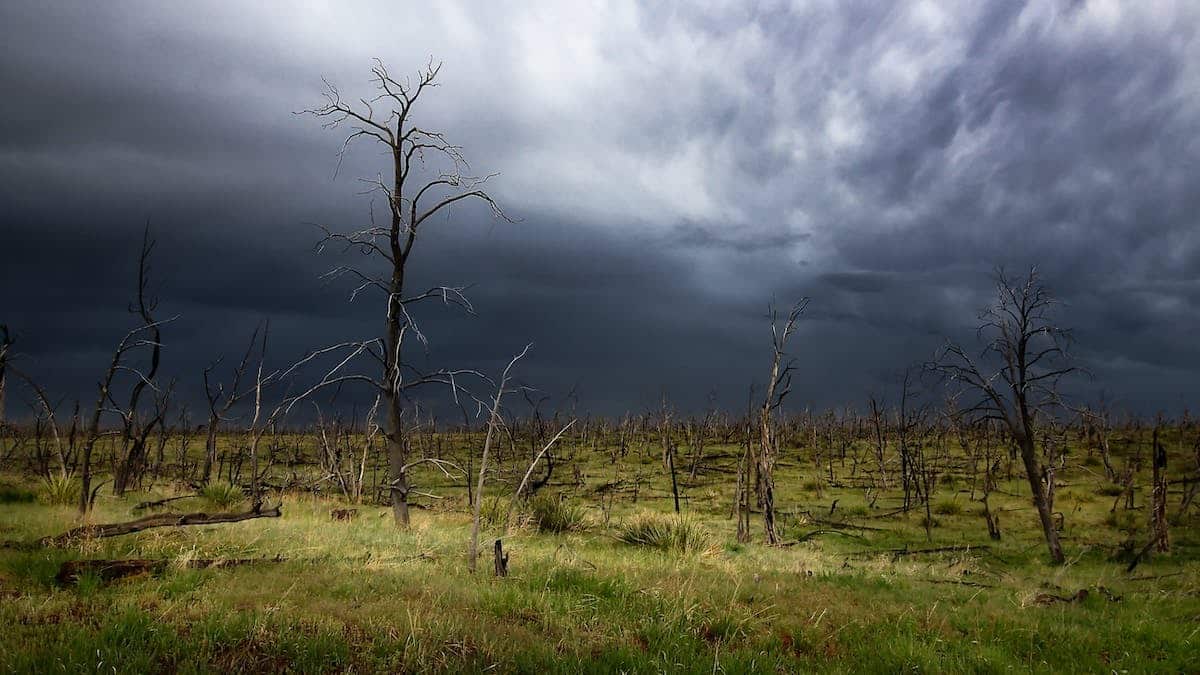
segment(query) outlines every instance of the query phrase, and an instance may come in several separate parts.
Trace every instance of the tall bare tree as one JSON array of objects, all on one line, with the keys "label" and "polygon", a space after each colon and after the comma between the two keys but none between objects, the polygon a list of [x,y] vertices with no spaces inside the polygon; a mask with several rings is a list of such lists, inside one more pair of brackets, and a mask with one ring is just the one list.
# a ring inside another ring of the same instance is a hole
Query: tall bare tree
[{"label": "tall bare tree", "polygon": [[[437,286],[416,294],[409,291],[408,266],[420,235],[434,216],[447,214],[450,207],[461,202],[479,202],[489,207],[494,216],[508,219],[482,185],[492,176],[472,177],[460,147],[450,143],[442,133],[416,125],[413,112],[420,97],[435,86],[441,65],[430,62],[414,81],[394,79],[379,60],[371,70],[376,96],[353,104],[344,100],[336,87],[326,81],[325,104],[303,112],[322,119],[327,129],[349,128],[337,161],[355,140],[367,140],[384,147],[390,158],[387,177],[365,181],[387,201],[388,221],[345,234],[326,229],[322,244],[339,244],[383,262],[381,273],[344,265],[329,272],[330,277],[349,276],[356,285],[351,298],[368,289],[384,294],[383,337],[358,344],[358,348],[372,355],[381,370],[378,378],[356,374],[339,376],[339,380],[357,379],[371,383],[380,395],[389,466],[394,518],[398,526],[407,526],[407,511],[400,502],[405,492],[403,469],[407,462],[404,423],[407,394],[414,387],[431,383],[447,384],[457,398],[459,391],[458,377],[479,373],[467,370],[420,371],[405,355],[405,339],[411,335],[423,345],[428,344],[409,310],[414,304],[432,299],[473,311],[462,287]],[[436,172],[425,165],[427,161],[440,165]]]},{"label": "tall bare tree", "polygon": [[759,412],[759,487],[763,510],[765,542],[769,545],[777,545],[781,541],[775,521],[774,494],[774,467],[779,448],[779,443],[775,428],[775,411],[781,406],[791,387],[793,361],[784,362],[786,343],[794,331],[799,318],[807,306],[809,300],[805,297],[792,307],[781,329],[777,310],[773,305],[770,311],[773,351],[772,362],[763,403]]},{"label": "tall bare tree", "polygon": [[1057,386],[1061,379],[1078,369],[1069,363],[1066,349],[1070,334],[1053,322],[1053,310],[1057,303],[1042,283],[1034,267],[1024,279],[1013,279],[999,269],[996,274],[996,302],[981,313],[978,333],[986,346],[977,358],[957,344],[948,341],[933,366],[962,388],[959,394],[970,397],[962,413],[981,419],[997,420],[1003,424],[1020,453],[1049,552],[1054,562],[1060,564],[1065,560],[1053,515],[1053,467],[1041,462],[1036,441],[1039,428],[1045,424],[1052,408],[1062,405]]},{"label": "tall bare tree", "polygon": [[[155,245],[148,224],[144,232],[137,274],[137,292],[135,301],[128,309],[140,318],[146,330],[145,343],[150,352],[150,361],[145,371],[131,371],[136,375],[127,405],[122,409],[113,399],[112,406],[122,417],[122,446],[120,456],[114,457],[113,488],[115,496],[122,496],[145,464],[147,442],[152,429],[164,421],[169,397],[168,393],[159,387],[157,376],[161,360],[161,331],[152,314],[157,309],[157,299],[149,292],[150,262]],[[153,394],[153,401],[147,417],[142,416],[141,401],[146,390]]]}]

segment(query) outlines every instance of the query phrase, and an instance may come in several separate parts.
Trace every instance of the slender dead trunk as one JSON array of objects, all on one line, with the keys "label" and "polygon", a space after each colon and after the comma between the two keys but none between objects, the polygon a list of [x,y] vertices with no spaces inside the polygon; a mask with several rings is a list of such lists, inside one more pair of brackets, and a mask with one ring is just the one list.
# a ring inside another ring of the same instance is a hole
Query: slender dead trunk
[{"label": "slender dead trunk", "polygon": [[1027,433],[1017,439],[1018,445],[1029,483],[1035,508],[1037,512],[1051,558],[1057,564],[1062,564],[1065,560],[1058,534],[1057,528],[1053,520],[1051,497],[1053,485],[1046,485],[1046,476],[1037,457],[1034,441]]},{"label": "slender dead trunk", "polygon": [[1167,517],[1167,501],[1168,485],[1166,468],[1167,462],[1167,456],[1164,446],[1159,440],[1159,430],[1156,425],[1153,435],[1153,462],[1152,523],[1156,544],[1156,551],[1164,553],[1170,551],[1169,529]]}]

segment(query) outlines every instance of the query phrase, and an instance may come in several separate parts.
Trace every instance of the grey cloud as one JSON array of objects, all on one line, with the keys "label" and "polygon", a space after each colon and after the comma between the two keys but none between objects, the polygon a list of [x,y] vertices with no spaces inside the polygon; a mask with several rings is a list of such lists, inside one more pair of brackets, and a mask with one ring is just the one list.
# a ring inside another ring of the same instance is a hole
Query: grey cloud
[{"label": "grey cloud", "polygon": [[0,8],[0,83],[16,102],[0,111],[0,283],[0,319],[19,329],[30,365],[63,395],[79,396],[123,328],[137,235],[148,218],[158,232],[162,305],[182,316],[169,332],[168,364],[186,385],[211,358],[236,352],[259,320],[271,316],[280,358],[323,342],[374,334],[378,302],[345,300],[347,288],[317,278],[343,258],[313,251],[317,222],[350,229],[368,216],[355,179],[381,171],[380,155],[368,145],[351,148],[337,180],[331,178],[341,137],[292,112],[318,102],[322,74],[351,96],[364,95],[370,56],[382,56],[397,75],[412,71],[432,54],[446,59],[444,82],[420,113],[462,145],[480,172],[499,171],[495,193],[521,222],[503,225],[467,208],[423,243],[415,273],[425,283],[473,284],[474,319],[431,306],[420,318],[432,341],[430,361],[494,368],[528,340],[535,343],[526,379],[559,394],[575,385],[597,410],[617,412],[653,401],[665,390],[683,405],[702,406],[713,387],[733,407],[765,365],[767,303],[811,295],[814,304],[796,345],[806,388],[795,405],[856,403],[905,365],[928,357],[944,336],[970,340],[976,310],[989,299],[991,268],[1038,266],[1064,302],[1063,322],[1077,327],[1077,354],[1097,376],[1077,385],[1081,395],[1107,388],[1136,410],[1184,405],[1196,395],[1200,290],[1200,144],[1198,11],[1186,4],[1124,6],[1110,19],[1103,4],[1043,2],[888,6],[872,3],[701,6],[457,4],[405,9],[383,4],[347,11],[274,5],[124,3],[92,6],[17,2]]}]

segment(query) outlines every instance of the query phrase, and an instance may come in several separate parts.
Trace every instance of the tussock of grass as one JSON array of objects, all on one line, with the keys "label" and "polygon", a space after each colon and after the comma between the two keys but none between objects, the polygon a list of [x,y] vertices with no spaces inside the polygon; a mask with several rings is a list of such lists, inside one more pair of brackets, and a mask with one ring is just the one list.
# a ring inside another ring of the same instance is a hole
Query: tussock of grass
[{"label": "tussock of grass", "polygon": [[863,505],[852,505],[840,508],[838,513],[845,518],[861,518],[869,515],[869,510],[867,506]]},{"label": "tussock of grass", "polygon": [[539,495],[529,501],[529,508],[533,523],[539,531],[550,533],[562,533],[583,531],[587,529],[589,524],[586,511],[580,504],[550,495]]},{"label": "tussock of grass", "polygon": [[686,517],[665,515],[654,513],[641,513],[618,525],[616,539],[627,544],[685,553],[693,553],[707,550],[710,545],[708,535],[700,525]]},{"label": "tussock of grass", "polygon": [[1141,524],[1143,516],[1139,518],[1139,514],[1131,511],[1120,510],[1106,514],[1104,520],[1104,524],[1119,531],[1126,532],[1136,531]]},{"label": "tussock of grass", "polygon": [[932,507],[933,513],[940,515],[945,515],[949,516],[961,514],[963,510],[962,506],[959,502],[952,500],[938,500]]},{"label": "tussock of grass", "polygon": [[228,483],[214,483],[201,488],[200,495],[212,510],[228,511],[245,501],[245,495],[240,488]]},{"label": "tussock of grass", "polygon": [[480,525],[485,529],[501,529],[508,526],[509,511],[510,501],[499,497],[485,497],[480,505]]},{"label": "tussock of grass", "polygon": [[63,477],[59,476],[52,476],[43,482],[42,489],[42,495],[44,502],[50,505],[73,505],[78,503],[81,489],[79,481],[72,476]]}]

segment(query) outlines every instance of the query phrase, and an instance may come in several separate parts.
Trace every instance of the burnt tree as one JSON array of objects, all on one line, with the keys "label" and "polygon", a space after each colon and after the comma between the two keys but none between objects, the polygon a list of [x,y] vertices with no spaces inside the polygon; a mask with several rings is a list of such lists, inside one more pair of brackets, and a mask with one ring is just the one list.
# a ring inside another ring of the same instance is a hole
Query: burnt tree
[{"label": "burnt tree", "polygon": [[1059,565],[1065,561],[1053,515],[1053,471],[1041,461],[1036,441],[1040,428],[1046,425],[1051,408],[1062,404],[1056,387],[1061,379],[1078,370],[1068,363],[1066,348],[1070,333],[1054,324],[1052,313],[1057,303],[1040,280],[1034,268],[1024,280],[1015,280],[998,271],[996,277],[996,302],[981,313],[978,333],[986,343],[978,359],[953,342],[947,343],[933,367],[961,387],[959,395],[969,397],[969,404],[962,409],[966,416],[999,421],[1009,434],[1020,455],[1032,493],[1032,498],[1052,560]]},{"label": "burnt tree", "polygon": [[[462,287],[437,286],[412,294],[408,266],[421,234],[434,215],[447,215],[451,205],[474,202],[485,204],[496,217],[507,218],[482,186],[492,176],[473,177],[460,147],[449,142],[442,133],[416,125],[413,112],[420,98],[435,86],[441,64],[430,63],[413,81],[394,79],[378,60],[371,70],[376,95],[353,104],[344,100],[336,87],[326,81],[325,104],[302,112],[321,119],[327,129],[350,128],[337,162],[352,142],[365,139],[382,147],[388,154],[387,178],[367,180],[371,191],[382,195],[387,205],[386,221],[352,232],[334,232],[327,229],[319,247],[334,243],[382,262],[381,271],[340,265],[327,276],[351,278],[355,285],[351,299],[368,289],[383,294],[383,322],[381,338],[341,346],[354,355],[369,353],[379,370],[378,378],[356,373],[331,378],[330,383],[357,380],[370,383],[380,396],[395,522],[399,527],[408,525],[404,468],[408,461],[404,422],[409,394],[415,386],[436,383],[449,386],[456,399],[461,388],[457,377],[480,374],[467,370],[420,370],[406,354],[406,338],[412,337],[423,345],[428,345],[410,311],[414,304],[433,299],[474,312]],[[426,166],[426,161],[441,165],[435,171]]]}]

